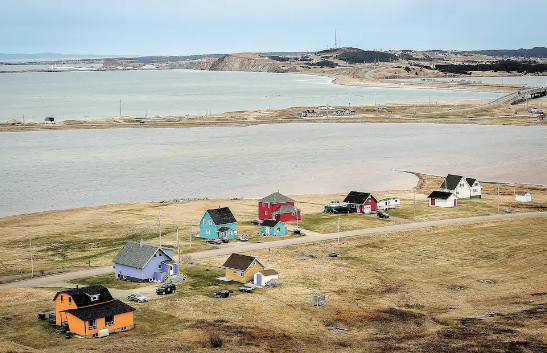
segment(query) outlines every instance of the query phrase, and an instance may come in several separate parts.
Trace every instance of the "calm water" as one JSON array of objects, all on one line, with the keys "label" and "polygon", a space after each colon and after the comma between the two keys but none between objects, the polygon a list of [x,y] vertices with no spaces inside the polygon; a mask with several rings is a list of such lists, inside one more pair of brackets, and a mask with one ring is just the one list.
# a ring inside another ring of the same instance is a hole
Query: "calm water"
[{"label": "calm water", "polygon": [[57,120],[106,118],[119,115],[120,99],[122,103],[122,115],[139,117],[150,116],[168,116],[199,115],[210,109],[214,113],[252,109],[275,109],[296,106],[343,105],[356,105],[393,102],[437,101],[463,99],[495,99],[496,94],[459,91],[426,89],[358,87],[343,86],[331,84],[331,78],[306,75],[237,72],[221,72],[178,70],[152,71],[74,72],[48,73],[0,73],[0,122],[25,116],[26,121],[42,122],[45,116],[54,116]]},{"label": "calm water", "polygon": [[0,216],[47,210],[135,201],[157,201],[165,199],[192,197],[262,197],[276,190],[286,193],[330,193],[355,189],[361,191],[411,188],[417,180],[412,176],[394,169],[404,169],[436,174],[463,174],[483,180],[496,180],[547,184],[547,164],[545,156],[546,142],[547,127],[413,124],[285,124],[247,127],[206,128],[85,130],[0,133]]}]

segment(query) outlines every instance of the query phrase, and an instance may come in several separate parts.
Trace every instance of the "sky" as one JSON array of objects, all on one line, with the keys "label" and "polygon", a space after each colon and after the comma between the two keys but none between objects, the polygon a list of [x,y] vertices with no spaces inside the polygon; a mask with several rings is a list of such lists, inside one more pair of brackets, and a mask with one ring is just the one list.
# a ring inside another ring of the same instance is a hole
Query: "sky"
[{"label": "sky", "polygon": [[454,49],[459,50],[509,48],[530,48],[536,46],[547,46],[546,26],[547,1],[541,0],[292,0],[88,0],[0,0],[0,53],[46,53],[117,55],[180,55],[245,52],[316,51],[334,46],[334,30],[338,33],[340,45],[369,49],[413,49],[417,50],[438,49]]}]

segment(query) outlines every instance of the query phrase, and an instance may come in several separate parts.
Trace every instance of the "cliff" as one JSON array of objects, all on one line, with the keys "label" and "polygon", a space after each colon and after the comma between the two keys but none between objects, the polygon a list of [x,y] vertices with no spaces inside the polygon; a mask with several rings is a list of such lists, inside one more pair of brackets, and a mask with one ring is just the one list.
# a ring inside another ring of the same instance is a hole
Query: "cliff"
[{"label": "cliff", "polygon": [[283,73],[296,71],[296,69],[292,66],[272,60],[254,53],[239,53],[235,54],[228,54],[223,56],[209,65],[203,65],[201,69],[215,71],[236,71],[259,72],[264,72]]}]

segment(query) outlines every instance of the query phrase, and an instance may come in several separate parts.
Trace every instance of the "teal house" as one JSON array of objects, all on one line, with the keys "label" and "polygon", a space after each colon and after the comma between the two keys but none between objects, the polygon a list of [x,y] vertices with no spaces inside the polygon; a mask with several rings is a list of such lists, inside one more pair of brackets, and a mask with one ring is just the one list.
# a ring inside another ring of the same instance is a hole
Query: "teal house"
[{"label": "teal house", "polygon": [[215,209],[210,209],[205,212],[200,222],[200,238],[218,238],[225,237],[229,239],[237,239],[237,228],[236,230],[237,221],[228,207],[219,208]]},{"label": "teal house", "polygon": [[268,220],[264,220],[261,224],[261,229],[262,233],[266,236],[281,236],[287,234],[287,229],[286,225],[282,222],[277,220],[270,219]]}]

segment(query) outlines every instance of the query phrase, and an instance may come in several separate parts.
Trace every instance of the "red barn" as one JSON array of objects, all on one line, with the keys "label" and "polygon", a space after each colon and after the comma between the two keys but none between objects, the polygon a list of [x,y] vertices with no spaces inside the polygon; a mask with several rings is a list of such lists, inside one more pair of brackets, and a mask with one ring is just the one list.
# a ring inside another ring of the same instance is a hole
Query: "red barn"
[{"label": "red barn", "polygon": [[351,205],[350,212],[363,213],[375,213],[377,210],[377,200],[372,194],[354,191],[351,191],[346,197],[343,202]]},{"label": "red barn", "polygon": [[275,192],[270,195],[258,200],[258,218],[262,220],[269,219],[274,219],[282,222],[291,221],[295,221],[297,218],[300,219],[300,210],[295,207],[295,200],[283,195],[278,192]]}]

